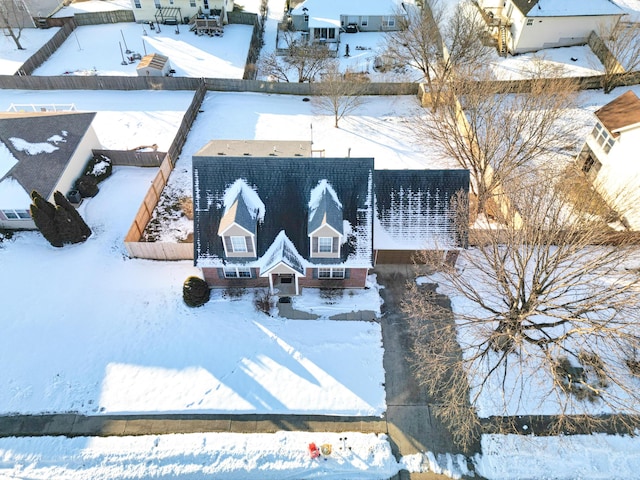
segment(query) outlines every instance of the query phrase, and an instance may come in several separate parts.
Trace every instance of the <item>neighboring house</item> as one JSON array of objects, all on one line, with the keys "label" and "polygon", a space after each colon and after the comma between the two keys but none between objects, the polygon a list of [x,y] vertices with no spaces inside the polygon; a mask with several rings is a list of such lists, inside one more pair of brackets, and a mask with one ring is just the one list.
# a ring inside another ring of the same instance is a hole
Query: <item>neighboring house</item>
[{"label": "neighboring house", "polygon": [[188,23],[189,19],[198,14],[220,17],[224,23],[228,23],[227,13],[233,10],[234,6],[234,0],[130,0],[136,22],[155,22],[175,24],[176,23]]},{"label": "neighboring house", "polygon": [[625,12],[610,0],[478,0],[479,7],[483,9],[488,23],[498,37],[498,43],[511,53],[516,54],[550,48],[585,44],[592,31],[597,31],[602,27],[615,24]]},{"label": "neighboring house", "polygon": [[136,72],[138,76],[151,76],[156,77],[160,76],[164,77],[169,75],[171,68],[169,57],[155,53],[146,55],[143,57],[136,67]]},{"label": "neighboring house", "polygon": [[414,251],[428,248],[444,251],[455,250],[466,246],[466,225],[461,229],[455,225],[450,206],[451,196],[461,189],[468,195],[468,171],[455,173],[419,171],[375,171],[372,158],[312,158],[300,142],[261,142],[261,148],[253,148],[250,142],[246,143],[248,150],[241,154],[237,144],[227,149],[223,140],[208,145],[193,156],[194,248],[194,264],[201,268],[205,279],[213,287],[269,287],[272,292],[284,295],[298,295],[302,287],[364,288],[369,269],[374,265],[374,246],[380,259],[394,260],[401,256],[406,264]]},{"label": "neighboring house", "polygon": [[640,188],[640,163],[637,158],[640,147],[640,100],[632,91],[628,91],[595,112],[596,124],[586,141],[576,161],[578,165],[598,190],[625,219],[628,226],[634,230],[640,230],[640,206],[637,194]]},{"label": "neighboring house", "polygon": [[399,29],[402,21],[405,17],[403,2],[399,0],[306,0],[298,5],[289,12],[289,19],[294,29],[298,31],[307,32],[310,40],[314,42],[325,42],[330,43],[339,42],[339,32],[353,29],[365,32],[391,31]]},{"label": "neighboring house", "polygon": [[59,113],[39,112],[37,113],[0,113],[0,228],[15,229],[32,229],[36,227],[31,219],[29,209],[31,202],[30,193],[34,190],[38,191],[44,198],[51,201],[56,190],[66,195],[69,191],[92,155],[92,149],[101,147],[92,125],[96,113]]}]

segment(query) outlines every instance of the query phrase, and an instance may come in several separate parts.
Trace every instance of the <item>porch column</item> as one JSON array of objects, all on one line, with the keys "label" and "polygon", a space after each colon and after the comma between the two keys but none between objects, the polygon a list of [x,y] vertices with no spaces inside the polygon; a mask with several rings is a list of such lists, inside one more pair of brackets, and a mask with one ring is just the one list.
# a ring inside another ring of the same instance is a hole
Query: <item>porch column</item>
[{"label": "porch column", "polygon": [[295,275],[294,273],[295,288],[295,292],[296,296],[299,295],[298,275]]},{"label": "porch column", "polygon": [[268,276],[269,280],[269,284],[270,294],[272,295],[274,294],[273,283],[273,274],[271,273],[270,272]]}]

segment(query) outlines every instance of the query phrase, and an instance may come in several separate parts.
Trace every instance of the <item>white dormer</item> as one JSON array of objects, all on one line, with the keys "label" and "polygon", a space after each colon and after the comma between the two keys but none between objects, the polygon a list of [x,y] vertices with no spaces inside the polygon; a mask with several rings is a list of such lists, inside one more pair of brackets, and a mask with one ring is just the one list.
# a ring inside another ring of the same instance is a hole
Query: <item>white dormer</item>
[{"label": "white dormer", "polygon": [[331,186],[326,180],[321,180],[316,187],[312,190],[310,195],[308,225],[308,234],[310,241],[310,258],[339,258],[341,255],[340,247],[343,242],[343,216],[342,205],[338,198],[336,193]]},{"label": "white dormer", "polygon": [[249,187],[244,180],[238,179],[225,191],[223,202],[225,211],[221,219],[218,230],[218,234],[221,238],[226,258],[256,258],[256,240],[258,222],[263,221],[265,208],[256,191]]}]

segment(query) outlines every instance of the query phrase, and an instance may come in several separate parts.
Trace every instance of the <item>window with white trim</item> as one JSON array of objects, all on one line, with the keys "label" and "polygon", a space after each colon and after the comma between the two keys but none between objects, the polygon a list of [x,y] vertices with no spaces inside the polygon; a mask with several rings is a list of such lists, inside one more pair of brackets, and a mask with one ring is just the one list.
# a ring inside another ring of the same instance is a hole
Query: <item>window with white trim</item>
[{"label": "window with white trim", "polygon": [[322,267],[318,269],[318,279],[345,279],[345,268],[332,268]]},{"label": "window with white trim", "polygon": [[190,0],[190,7],[196,7],[196,1],[194,0]]},{"label": "window with white trim", "polygon": [[224,274],[225,278],[252,278],[251,269],[247,267],[224,267]]},{"label": "window with white trim", "polygon": [[231,241],[232,251],[235,252],[245,252],[249,251],[247,249],[246,240],[244,236],[232,236],[230,237]]},{"label": "window with white trim", "polygon": [[368,25],[368,17],[361,17],[361,26],[363,27],[367,27]]},{"label": "window with white trim", "polygon": [[161,8],[160,0],[154,0],[155,6],[157,8]]},{"label": "window with white trim", "polygon": [[6,218],[12,220],[25,220],[32,219],[28,210],[5,209],[2,211]]},{"label": "window with white trim", "polygon": [[528,19],[527,20],[526,25],[528,26],[532,26],[534,22],[534,19],[530,18]]},{"label": "window with white trim", "polygon": [[382,22],[382,26],[385,27],[391,28],[395,27],[395,17],[384,17]]},{"label": "window with white trim", "polygon": [[135,9],[136,8],[141,8],[141,0],[134,0]]},{"label": "window with white trim", "polygon": [[592,135],[596,140],[599,146],[602,147],[603,151],[608,154],[615,142],[615,140],[604,127],[601,123],[597,123],[592,131]]},{"label": "window with white trim", "polygon": [[323,253],[331,253],[333,248],[333,238],[331,237],[319,237],[318,240],[318,252]]}]

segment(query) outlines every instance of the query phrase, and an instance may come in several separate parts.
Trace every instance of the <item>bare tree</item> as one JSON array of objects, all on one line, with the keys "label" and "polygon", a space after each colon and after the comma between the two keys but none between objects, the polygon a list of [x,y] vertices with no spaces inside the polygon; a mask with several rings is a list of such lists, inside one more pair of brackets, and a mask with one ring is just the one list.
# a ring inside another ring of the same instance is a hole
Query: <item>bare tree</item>
[{"label": "bare tree", "polygon": [[332,57],[328,46],[317,43],[310,43],[300,37],[299,31],[291,30],[282,30],[281,34],[287,47],[285,55],[279,56],[274,53],[268,55],[260,61],[259,67],[263,75],[272,77],[277,81],[288,82],[297,77],[297,81],[301,83],[308,82],[314,82],[318,74],[326,69]]},{"label": "bare tree", "polygon": [[10,36],[19,50],[24,50],[24,48],[20,42],[22,31],[30,17],[27,12],[23,2],[19,0],[0,0],[0,27],[7,36]]},{"label": "bare tree", "polygon": [[597,32],[605,47],[601,55],[599,55],[604,67],[604,72],[601,78],[601,83],[605,93],[609,93],[617,86],[625,83],[625,78],[631,76],[640,69],[640,23],[636,23],[620,21],[614,24],[603,25]]},{"label": "bare tree", "polygon": [[514,94],[496,93],[498,88],[493,82],[459,79],[442,89],[439,108],[416,118],[415,125],[418,136],[428,148],[455,160],[461,168],[470,170],[472,182],[471,189],[477,200],[476,213],[486,213],[487,202],[498,193],[501,181],[515,175],[527,175],[533,168],[534,160],[542,158],[550,152],[562,150],[572,141],[571,125],[566,120],[567,108],[573,105],[576,89],[574,81],[570,79],[557,79],[538,78],[513,84]]},{"label": "bare tree", "polygon": [[349,75],[349,73],[344,74],[339,71],[337,62],[330,63],[327,69],[322,75],[322,80],[319,84],[319,96],[314,97],[314,105],[320,112],[324,112],[332,114],[334,118],[334,127],[339,129],[339,121],[346,115],[350,114],[365,102],[362,96],[362,83],[368,81],[357,75]]},{"label": "bare tree", "polygon": [[293,72],[291,65],[278,56],[276,52],[270,52],[270,53],[261,57],[258,63],[258,67],[260,72],[271,80],[279,82],[290,82],[290,77]]},{"label": "bare tree", "polygon": [[430,92],[434,109],[439,106],[439,95],[442,89],[455,74],[468,76],[489,57],[491,49],[482,44],[485,27],[476,9],[463,2],[456,5],[451,15],[447,17],[445,5],[441,0],[428,0],[421,9],[413,5],[407,5],[405,19],[399,30],[387,33],[386,58],[392,58],[399,63],[413,66],[422,72]]},{"label": "bare tree", "polygon": [[421,254],[416,263],[426,263],[439,272],[430,277],[453,300],[453,313],[437,304],[434,294],[415,284],[409,285],[403,310],[411,317],[415,342],[413,359],[419,379],[439,402],[435,413],[446,422],[462,444],[472,441],[480,430],[479,416],[505,416],[497,426],[499,431],[514,431],[517,415],[536,415],[543,405],[556,416],[547,433],[596,429],[606,420],[598,414],[604,411],[620,414],[613,417],[616,427],[633,430],[640,420],[639,364],[637,353],[640,349],[640,258],[636,238],[610,231],[602,212],[594,207],[602,201],[592,189],[584,188],[576,192],[571,183],[542,178],[531,183],[508,183],[503,186],[524,218],[520,227],[503,218],[499,227],[488,226],[485,232],[476,232],[475,247],[462,253],[456,268],[441,263],[441,255]]}]

